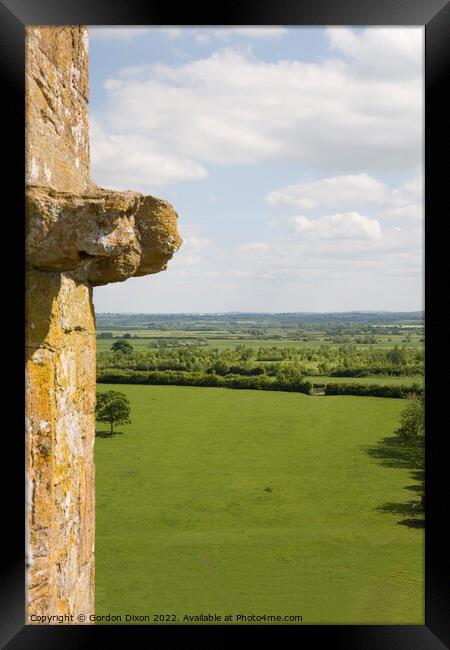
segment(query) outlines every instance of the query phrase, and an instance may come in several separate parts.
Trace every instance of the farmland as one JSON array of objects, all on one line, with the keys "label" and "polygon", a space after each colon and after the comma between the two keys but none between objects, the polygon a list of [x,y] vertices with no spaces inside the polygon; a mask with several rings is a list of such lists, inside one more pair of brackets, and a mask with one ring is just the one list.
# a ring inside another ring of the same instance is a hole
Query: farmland
[{"label": "farmland", "polygon": [[188,373],[202,373],[203,383],[195,381],[195,385],[222,385],[216,377],[254,377],[253,388],[260,388],[264,378],[266,387],[275,380],[282,383],[305,380],[316,387],[334,383],[397,386],[423,385],[424,367],[424,326],[420,314],[374,315],[355,314],[303,315],[282,314],[278,315],[169,315],[163,316],[106,314],[97,316],[97,365],[100,375],[108,377],[108,370],[158,371],[161,384],[173,383],[173,371],[186,373],[181,384],[186,384]]},{"label": "farmland", "polygon": [[131,402],[131,424],[121,425],[114,436],[106,435],[106,425],[99,423],[95,449],[97,473],[96,614],[151,616],[146,623],[189,624],[200,614],[234,615],[228,623],[250,622],[236,619],[237,614],[290,618],[286,623],[390,624],[423,623],[423,512],[417,505],[423,486],[423,467],[418,450],[401,444],[395,433],[407,394],[424,390],[424,314],[359,314],[97,315],[97,361],[98,391],[121,390]]},{"label": "farmland", "polygon": [[220,349],[232,348],[241,344],[253,347],[270,347],[275,344],[279,347],[316,347],[326,344],[331,345],[354,344],[360,346],[374,345],[378,347],[392,347],[397,344],[403,344],[413,348],[423,347],[424,327],[422,312],[400,313],[375,313],[316,314],[127,314],[96,314],[99,351],[109,349],[113,338],[129,336],[137,350],[180,343],[186,346],[205,345]]},{"label": "farmland", "polygon": [[[404,400],[363,397],[310,397],[302,394],[165,386],[124,386],[119,387],[131,399],[132,424],[122,425],[116,435],[108,437],[99,423],[95,450],[97,473],[96,614],[171,614],[183,624],[183,617],[211,611],[218,614],[301,615],[303,623],[423,624],[423,532],[405,512],[417,486],[417,469],[401,461],[392,437]],[[102,383],[98,391],[114,388]]]}]

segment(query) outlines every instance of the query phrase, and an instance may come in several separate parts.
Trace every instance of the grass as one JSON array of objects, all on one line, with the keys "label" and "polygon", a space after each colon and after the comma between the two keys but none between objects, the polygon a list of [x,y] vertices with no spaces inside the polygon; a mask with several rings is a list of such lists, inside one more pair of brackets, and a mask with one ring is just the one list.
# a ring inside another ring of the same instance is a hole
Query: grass
[{"label": "grass", "polygon": [[304,624],[424,624],[423,574],[423,530],[406,524],[399,505],[410,500],[417,485],[407,463],[397,461],[383,441],[392,436],[404,404],[402,400],[343,396],[314,398],[298,394],[188,387],[98,385],[98,390],[122,390],[132,403],[132,424],[119,427],[118,435],[96,438],[95,452],[97,472],[96,615],[143,615],[172,614],[182,623],[184,614],[216,613],[223,616],[229,614],[302,615]]}]

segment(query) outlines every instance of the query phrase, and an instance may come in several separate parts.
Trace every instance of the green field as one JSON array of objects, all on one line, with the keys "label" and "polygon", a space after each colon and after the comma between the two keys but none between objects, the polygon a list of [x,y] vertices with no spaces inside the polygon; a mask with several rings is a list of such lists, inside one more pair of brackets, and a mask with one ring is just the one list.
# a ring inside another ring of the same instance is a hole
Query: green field
[{"label": "green field", "polygon": [[423,573],[424,569],[423,530],[404,517],[417,485],[408,466],[403,466],[390,439],[404,405],[403,400],[359,397],[310,397],[300,394],[166,386],[100,385],[97,390],[120,390],[128,395],[132,406],[132,424],[119,427],[120,433],[109,438],[101,432],[108,427],[99,423],[95,449],[97,473],[96,615],[138,615],[173,614],[183,624],[183,614],[301,615],[303,624],[424,624]]},{"label": "green field", "polygon": [[[197,336],[184,332],[180,332],[175,335],[159,333],[157,335],[153,335],[146,333],[146,338],[128,339],[128,342],[137,350],[145,350],[150,349],[152,341],[156,341],[158,337],[162,337],[166,340],[173,338],[175,341],[180,338],[184,340],[188,337],[195,342],[195,339],[206,339],[208,347],[215,348],[220,350],[233,349],[238,345],[244,345],[255,349],[264,348],[318,348],[323,345],[329,345],[332,347],[339,347],[341,344],[330,342],[324,337],[318,337],[317,339],[306,341],[289,339],[271,340],[238,338],[212,338],[209,336]],[[389,337],[381,335],[377,337],[378,342],[370,345],[356,343],[356,346],[365,349],[370,347],[379,348],[393,348],[396,344],[403,345],[410,349],[423,349],[423,343],[420,336],[412,336],[410,343],[402,343],[401,337]],[[107,351],[111,349],[111,345],[125,332],[117,332],[115,338],[97,339],[97,351]],[[136,333],[130,331],[130,334]]]}]

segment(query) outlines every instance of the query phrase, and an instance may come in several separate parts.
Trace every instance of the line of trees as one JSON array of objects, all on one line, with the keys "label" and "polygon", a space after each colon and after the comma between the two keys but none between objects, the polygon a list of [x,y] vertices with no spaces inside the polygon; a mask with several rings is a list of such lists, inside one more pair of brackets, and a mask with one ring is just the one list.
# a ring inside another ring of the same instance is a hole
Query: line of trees
[{"label": "line of trees", "polygon": [[[280,373],[274,377],[269,377],[265,375],[250,376],[236,375],[227,375],[223,376],[215,373],[169,371],[140,371],[124,369],[104,369],[97,372],[97,383],[164,385],[197,386],[204,387],[221,387],[237,389],[247,389],[292,392],[298,392],[310,394],[313,386],[307,379],[294,373]],[[423,396],[423,388],[416,383],[411,386],[391,385],[330,384],[322,385],[325,395],[345,395],[402,398],[415,394]]]},{"label": "line of trees", "polygon": [[405,398],[411,395],[423,395],[423,388],[416,383],[410,386],[394,385],[369,385],[350,383],[346,384],[336,383],[330,383],[325,385],[325,395],[343,395],[366,396],[380,397],[401,398]]},{"label": "line of trees", "polygon": [[221,376],[214,373],[167,371],[142,371],[111,369],[97,371],[97,383],[141,384],[156,385],[170,385],[216,387],[239,389],[249,389],[309,393],[313,385],[301,377],[297,377],[273,379],[263,375],[255,376],[249,376],[233,375]]},{"label": "line of trees", "polygon": [[372,375],[407,376],[424,374],[424,351],[397,346],[391,349],[361,348],[352,345],[336,347],[323,345],[318,348],[305,347],[301,348],[255,348],[239,344],[233,349],[220,350],[209,347],[156,348],[145,350],[135,350],[128,340],[119,339],[113,343],[112,350],[97,353],[98,368],[118,368],[138,370],[174,370],[192,372],[200,371],[218,374],[224,376],[228,374],[251,375],[264,374],[274,378],[282,367],[301,375],[329,375],[345,377],[362,377]]}]

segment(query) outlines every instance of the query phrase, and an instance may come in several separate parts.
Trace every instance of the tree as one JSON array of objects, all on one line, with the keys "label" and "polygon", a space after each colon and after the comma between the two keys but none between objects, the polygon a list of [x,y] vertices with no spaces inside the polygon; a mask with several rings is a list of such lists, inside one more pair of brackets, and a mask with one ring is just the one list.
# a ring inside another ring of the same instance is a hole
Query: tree
[{"label": "tree", "polygon": [[122,339],[116,341],[112,344],[111,349],[114,353],[119,351],[123,353],[128,355],[132,353],[134,349],[132,345],[127,341]]},{"label": "tree", "polygon": [[411,394],[407,399],[407,404],[400,416],[400,427],[394,432],[402,438],[416,438],[424,435],[424,395]]},{"label": "tree", "polygon": [[282,363],[278,367],[276,373],[276,377],[277,381],[284,382],[291,382],[297,380],[303,380],[303,377],[300,371],[295,367],[291,365],[287,365]]},{"label": "tree", "polygon": [[[424,462],[425,419],[424,412],[425,408],[424,395],[411,394],[407,399],[407,404],[400,416],[400,425],[395,432],[403,441],[408,446],[409,456],[409,460],[413,466],[417,469],[423,470]],[[424,486],[422,481],[420,496],[420,507],[423,509],[425,505]]]},{"label": "tree", "polygon": [[131,410],[128,398],[122,393],[118,391],[111,390],[105,392],[97,393],[97,397],[95,413],[97,421],[102,422],[106,422],[110,424],[110,435],[113,435],[113,428],[115,424],[126,424],[131,423],[130,416],[130,412]]}]

